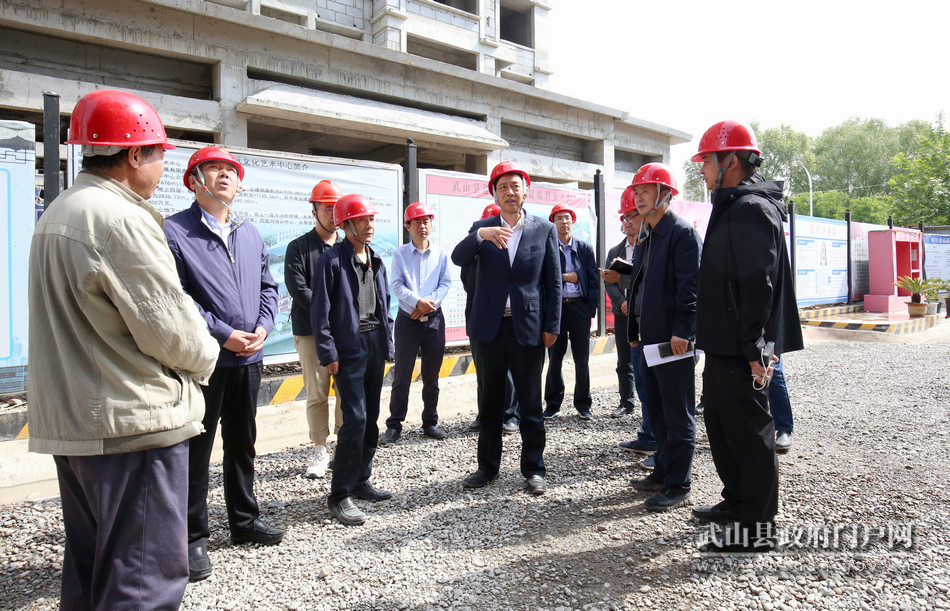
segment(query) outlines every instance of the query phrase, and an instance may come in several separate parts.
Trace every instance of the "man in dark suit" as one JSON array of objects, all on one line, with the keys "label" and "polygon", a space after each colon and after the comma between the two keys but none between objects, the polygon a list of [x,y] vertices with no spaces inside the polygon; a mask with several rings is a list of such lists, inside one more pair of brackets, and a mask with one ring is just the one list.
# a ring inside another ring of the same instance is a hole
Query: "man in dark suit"
[{"label": "man in dark suit", "polygon": [[644,503],[647,510],[663,512],[685,505],[691,495],[691,468],[695,445],[695,418],[694,357],[690,352],[696,329],[696,297],[702,242],[695,228],[670,210],[670,201],[677,193],[676,182],[669,168],[661,163],[649,163],[639,169],[633,180],[636,207],[649,226],[649,234],[638,244],[628,299],[628,337],[631,347],[639,351],[652,344],[669,344],[672,354],[681,358],[643,368],[646,405],[658,446],[653,473],[646,477],[634,479],[632,484],[636,489],[656,493]]},{"label": "man in dark suit", "polygon": [[502,420],[507,372],[510,368],[521,411],[522,456],[521,467],[529,492],[542,495],[546,490],[544,458],[545,434],[541,402],[541,378],[545,350],[555,343],[560,327],[561,305],[561,273],[555,228],[549,221],[528,215],[522,209],[530,180],[526,172],[512,162],[502,162],[493,169],[488,188],[502,210],[501,215],[476,222],[467,237],[457,245],[452,255],[454,264],[464,267],[478,258],[473,306],[467,329],[471,342],[477,342],[476,367],[483,375],[483,395],[479,407],[481,425],[478,447],[478,469],[462,482],[466,488],[480,488],[496,478],[500,467],[502,447]]},{"label": "man in dark suit", "polygon": [[569,340],[575,365],[575,382],[573,404],[581,419],[588,420],[592,419],[589,365],[589,347],[591,319],[596,313],[599,300],[599,286],[596,260],[591,244],[574,238],[572,230],[577,214],[568,206],[557,204],[552,211],[548,219],[554,223],[558,235],[562,276],[562,310],[561,325],[557,340],[549,349],[549,366],[545,382],[543,418],[552,419],[560,410],[565,392],[565,385],[562,373],[562,364]]}]

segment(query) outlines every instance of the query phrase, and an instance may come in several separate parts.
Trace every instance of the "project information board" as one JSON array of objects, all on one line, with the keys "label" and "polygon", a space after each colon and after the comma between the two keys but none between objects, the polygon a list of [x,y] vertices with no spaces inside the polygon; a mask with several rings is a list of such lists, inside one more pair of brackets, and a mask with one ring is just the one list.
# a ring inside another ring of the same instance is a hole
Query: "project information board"
[{"label": "project information board", "polygon": [[[243,189],[234,200],[232,211],[258,228],[270,255],[270,271],[278,285],[279,298],[275,327],[264,343],[265,364],[296,360],[290,316],[291,302],[284,280],[284,264],[288,243],[315,227],[309,199],[312,188],[321,180],[328,179],[338,183],[346,194],[356,193],[369,197],[377,211],[375,233],[371,246],[389,268],[393,252],[402,241],[401,204],[403,177],[401,166],[371,162],[317,157],[226,147],[245,168]],[[165,217],[192,206],[195,195],[184,186],[183,177],[190,157],[197,150],[207,145],[191,142],[173,141],[178,148],[166,151],[164,175],[150,202]]]},{"label": "project information board", "polygon": [[35,225],[34,175],[36,162],[35,147],[35,129],[32,124],[19,121],[0,121],[0,233],[3,237],[0,249],[0,373],[0,392],[20,392],[26,389],[25,370],[28,354],[28,263],[31,240]]},{"label": "project information board", "polygon": [[843,221],[796,215],[795,219],[796,239],[796,296],[799,305],[827,304],[848,301],[847,272],[847,223]]},{"label": "project information board", "polygon": [[[469,232],[474,222],[480,219],[484,208],[495,200],[488,192],[487,177],[460,173],[432,170],[419,170],[420,197],[430,208],[435,215],[431,240],[443,248],[450,256],[455,247]],[[596,248],[596,213],[594,209],[593,192],[552,185],[534,185],[528,189],[524,209],[530,214],[547,219],[553,207],[558,204],[564,204],[574,209],[577,219],[572,233],[576,238],[591,243]],[[446,341],[455,345],[467,342],[464,313],[467,297],[460,280],[461,268],[451,263],[452,284],[449,293],[443,303],[443,311],[446,322]]]},{"label": "project information board", "polygon": [[950,236],[946,235],[924,234],[924,246],[925,250],[924,261],[924,269],[927,278],[940,278],[946,281],[950,282]]}]

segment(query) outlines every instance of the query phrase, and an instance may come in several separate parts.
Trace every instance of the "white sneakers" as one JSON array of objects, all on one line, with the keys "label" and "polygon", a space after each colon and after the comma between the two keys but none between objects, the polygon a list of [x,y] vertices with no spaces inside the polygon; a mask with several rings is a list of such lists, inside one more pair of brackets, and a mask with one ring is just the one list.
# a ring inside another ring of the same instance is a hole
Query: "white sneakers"
[{"label": "white sneakers", "polygon": [[307,467],[305,475],[308,479],[315,479],[324,476],[328,468],[330,461],[330,453],[325,445],[316,445],[313,459]]}]

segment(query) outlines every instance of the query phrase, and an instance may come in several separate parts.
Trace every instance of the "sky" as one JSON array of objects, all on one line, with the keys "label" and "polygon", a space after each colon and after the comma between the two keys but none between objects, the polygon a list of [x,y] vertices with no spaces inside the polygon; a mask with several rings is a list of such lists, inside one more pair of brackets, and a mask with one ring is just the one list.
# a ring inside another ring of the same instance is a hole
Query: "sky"
[{"label": "sky", "polygon": [[643,2],[632,0],[550,0],[549,23],[551,74],[548,89],[628,112],[633,116],[692,134],[693,142],[672,147],[672,167],[683,181],[682,165],[696,150],[697,142],[706,128],[721,120],[758,121],[763,128],[785,125],[814,137],[852,117],[884,119],[891,127],[915,119],[933,122],[939,113],[950,109],[950,3],[944,0],[889,2],[841,0],[815,0],[750,2],[678,0]]}]

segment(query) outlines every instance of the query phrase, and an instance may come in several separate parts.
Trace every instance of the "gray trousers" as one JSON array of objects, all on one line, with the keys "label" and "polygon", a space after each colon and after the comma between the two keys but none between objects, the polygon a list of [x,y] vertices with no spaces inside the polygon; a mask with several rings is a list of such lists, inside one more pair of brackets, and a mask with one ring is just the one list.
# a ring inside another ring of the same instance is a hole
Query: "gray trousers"
[{"label": "gray trousers", "polygon": [[61,492],[66,539],[60,609],[66,611],[178,610],[180,606],[189,576],[187,557],[187,502],[189,441],[171,447],[104,456],[54,456]]}]

